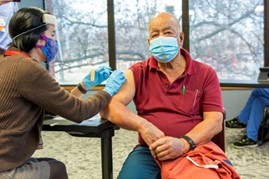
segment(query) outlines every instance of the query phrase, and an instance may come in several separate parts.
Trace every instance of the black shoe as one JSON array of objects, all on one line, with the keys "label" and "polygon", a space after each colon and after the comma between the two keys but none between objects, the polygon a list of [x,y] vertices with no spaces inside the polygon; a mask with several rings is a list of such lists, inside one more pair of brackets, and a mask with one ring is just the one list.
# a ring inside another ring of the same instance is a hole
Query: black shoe
[{"label": "black shoe", "polygon": [[230,120],[225,122],[226,127],[231,128],[244,128],[247,126],[244,124],[239,122],[238,117],[236,117]]},{"label": "black shoe", "polygon": [[242,139],[237,142],[233,143],[233,147],[236,148],[248,148],[257,147],[258,145],[259,144],[255,141],[249,138],[245,135]]}]

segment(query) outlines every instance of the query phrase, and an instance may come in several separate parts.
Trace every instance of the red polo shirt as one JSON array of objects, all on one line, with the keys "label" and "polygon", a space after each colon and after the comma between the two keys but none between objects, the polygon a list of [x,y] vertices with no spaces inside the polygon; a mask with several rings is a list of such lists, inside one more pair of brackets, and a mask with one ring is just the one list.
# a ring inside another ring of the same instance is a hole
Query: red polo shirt
[{"label": "red polo shirt", "polygon": [[[203,114],[202,112],[216,111],[223,112],[222,96],[218,78],[213,68],[192,59],[189,53],[185,50],[181,48],[181,54],[186,58],[187,64],[186,71],[171,84],[169,82],[165,74],[160,71],[157,65],[157,61],[152,56],[146,61],[137,63],[130,67],[134,76],[136,92],[134,99],[134,101],[138,115],[146,119],[152,123],[165,133],[166,136],[180,137],[188,132],[202,120]],[[139,144],[145,144],[145,143],[139,134]]]}]

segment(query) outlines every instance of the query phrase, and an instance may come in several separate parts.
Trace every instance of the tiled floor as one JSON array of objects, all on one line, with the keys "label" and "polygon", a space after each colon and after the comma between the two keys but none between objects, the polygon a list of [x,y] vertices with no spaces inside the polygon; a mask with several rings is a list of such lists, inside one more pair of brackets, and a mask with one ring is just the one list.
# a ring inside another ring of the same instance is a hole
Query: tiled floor
[{"label": "tiled floor", "polygon": [[[81,138],[73,137],[63,132],[43,132],[44,149],[38,151],[33,155],[36,157],[52,157],[62,161],[66,164],[70,179],[102,179],[101,170],[100,140],[97,138]],[[243,131],[231,129],[226,129],[226,153],[243,179],[269,179],[269,142],[261,146],[255,148],[239,149],[232,148],[231,143],[235,141],[241,137]],[[116,178],[124,160],[136,143],[137,139],[137,136],[135,132],[128,131],[122,129],[118,130],[113,138],[113,176]]]}]

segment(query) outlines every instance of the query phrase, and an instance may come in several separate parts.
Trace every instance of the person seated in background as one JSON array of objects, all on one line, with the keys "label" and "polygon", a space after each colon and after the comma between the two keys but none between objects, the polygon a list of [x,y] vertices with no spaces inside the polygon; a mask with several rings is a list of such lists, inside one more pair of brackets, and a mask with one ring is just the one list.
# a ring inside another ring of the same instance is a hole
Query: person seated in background
[{"label": "person seated in background", "polygon": [[[11,179],[64,179],[68,178],[66,169],[64,164],[56,159],[48,158],[33,158],[31,157],[36,150],[40,141],[41,132],[44,115],[44,111],[46,110],[70,120],[78,123],[90,118],[98,113],[103,107],[107,105],[111,98],[119,89],[126,80],[124,76],[123,72],[116,70],[109,76],[111,68],[104,66],[99,67],[94,73],[93,80],[91,71],[87,74],[80,84],[69,93],[61,87],[49,73],[39,62],[50,62],[55,56],[58,49],[57,37],[55,35],[56,17],[40,9],[30,7],[18,10],[11,19],[9,25],[9,31],[12,41],[10,46],[0,57],[0,157],[0,178]],[[94,86],[99,84],[107,79],[107,82],[103,90],[98,92],[87,99],[79,98]]]},{"label": "person seated in background", "polygon": [[[180,47],[183,45],[184,35],[180,30],[179,22],[171,13],[161,12],[154,16],[149,23],[149,35],[148,42],[151,55],[149,59],[132,65],[125,73],[127,80],[120,90],[111,100],[106,108],[100,112],[101,116],[109,120],[118,126],[130,130],[137,131],[139,136],[139,143],[128,156],[123,165],[118,177],[120,179],[154,179],[165,178],[162,171],[163,167],[159,166],[175,159],[186,159],[186,155],[196,151],[201,145],[212,143],[210,140],[223,129],[223,108],[221,91],[218,78],[212,67],[194,60],[186,50]],[[133,99],[138,114],[136,114],[129,110],[127,106]],[[189,178],[193,178],[200,172],[188,172],[192,174],[190,176],[187,171],[181,173],[186,174]],[[205,172],[213,172],[211,178],[215,178],[215,170],[202,170]],[[175,178],[185,178],[180,175]],[[218,148],[215,144],[214,148]]]},{"label": "person seated in background", "polygon": [[225,122],[226,127],[230,128],[241,129],[246,128],[244,136],[238,141],[232,144],[236,148],[254,147],[258,146],[258,136],[260,125],[262,121],[262,119],[263,111],[266,105],[269,105],[269,89],[267,88],[257,88],[252,91],[250,96],[247,101],[244,107],[241,111],[238,116],[237,116],[232,119]]}]

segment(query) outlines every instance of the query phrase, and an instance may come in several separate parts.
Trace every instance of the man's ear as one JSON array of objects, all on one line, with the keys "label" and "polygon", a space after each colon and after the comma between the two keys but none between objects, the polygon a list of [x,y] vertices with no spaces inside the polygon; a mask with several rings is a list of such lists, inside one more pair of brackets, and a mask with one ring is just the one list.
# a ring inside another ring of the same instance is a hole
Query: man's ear
[{"label": "man's ear", "polygon": [[179,46],[183,46],[184,40],[184,32],[180,32],[179,36],[180,42],[179,44],[181,45]]}]

